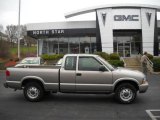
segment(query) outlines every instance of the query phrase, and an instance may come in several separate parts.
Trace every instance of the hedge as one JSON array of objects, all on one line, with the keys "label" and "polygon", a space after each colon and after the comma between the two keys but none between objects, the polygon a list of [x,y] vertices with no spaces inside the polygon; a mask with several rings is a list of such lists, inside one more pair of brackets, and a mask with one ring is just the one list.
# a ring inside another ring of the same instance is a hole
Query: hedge
[{"label": "hedge", "polygon": [[119,54],[115,53],[107,54],[109,53],[101,52],[96,52],[95,54],[100,56],[110,63],[112,65],[116,67],[124,67],[124,62],[122,61],[120,61],[120,57]]},{"label": "hedge", "polygon": [[119,54],[115,53],[111,53],[110,56],[110,60],[120,60],[120,58]]},{"label": "hedge", "polygon": [[61,58],[63,58],[64,55],[62,54],[56,54],[52,55],[44,54],[41,56],[44,60],[57,60]]},{"label": "hedge", "polygon": [[5,68],[5,63],[4,62],[0,62],[0,70],[4,70]]},{"label": "hedge", "polygon": [[95,54],[100,56],[106,60],[109,60],[110,58],[109,54],[105,52],[96,52]]},{"label": "hedge", "polygon": [[108,60],[108,62],[112,65],[116,67],[124,67],[124,62],[119,60]]},{"label": "hedge", "polygon": [[4,70],[5,68],[4,67],[4,63],[2,62],[0,62],[0,70]]},{"label": "hedge", "polygon": [[149,54],[150,53],[147,53],[147,57],[151,60],[153,60],[153,55]]},{"label": "hedge", "polygon": [[160,72],[160,58],[153,58],[152,63],[153,61],[153,68],[155,72]]}]

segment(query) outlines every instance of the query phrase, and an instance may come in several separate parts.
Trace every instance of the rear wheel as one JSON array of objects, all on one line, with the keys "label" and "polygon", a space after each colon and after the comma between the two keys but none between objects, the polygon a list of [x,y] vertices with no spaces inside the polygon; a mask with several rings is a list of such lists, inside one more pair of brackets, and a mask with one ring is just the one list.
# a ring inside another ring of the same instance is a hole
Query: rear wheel
[{"label": "rear wheel", "polygon": [[40,101],[43,97],[44,95],[44,91],[41,85],[35,82],[30,82],[32,83],[27,83],[24,89],[24,96],[27,100],[32,102],[36,102]]},{"label": "rear wheel", "polygon": [[115,92],[115,96],[117,100],[121,103],[126,104],[132,103],[135,99],[137,94],[137,91],[135,87],[131,84],[127,83],[124,83],[120,85],[116,88]]}]

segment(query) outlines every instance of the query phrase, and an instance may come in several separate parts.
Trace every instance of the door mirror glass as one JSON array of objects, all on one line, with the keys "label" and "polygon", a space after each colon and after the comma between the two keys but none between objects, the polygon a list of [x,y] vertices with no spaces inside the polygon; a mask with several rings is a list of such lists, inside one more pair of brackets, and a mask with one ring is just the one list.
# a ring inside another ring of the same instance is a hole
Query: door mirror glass
[{"label": "door mirror glass", "polygon": [[105,66],[101,65],[99,68],[99,71],[103,71],[102,72],[106,71],[106,70]]}]

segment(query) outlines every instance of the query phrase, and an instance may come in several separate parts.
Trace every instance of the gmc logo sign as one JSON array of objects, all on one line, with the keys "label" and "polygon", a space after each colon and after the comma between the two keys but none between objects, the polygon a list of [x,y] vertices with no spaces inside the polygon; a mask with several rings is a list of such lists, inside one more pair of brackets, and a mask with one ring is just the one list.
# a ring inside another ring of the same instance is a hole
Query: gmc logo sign
[{"label": "gmc logo sign", "polygon": [[139,21],[139,15],[114,15],[114,21]]}]

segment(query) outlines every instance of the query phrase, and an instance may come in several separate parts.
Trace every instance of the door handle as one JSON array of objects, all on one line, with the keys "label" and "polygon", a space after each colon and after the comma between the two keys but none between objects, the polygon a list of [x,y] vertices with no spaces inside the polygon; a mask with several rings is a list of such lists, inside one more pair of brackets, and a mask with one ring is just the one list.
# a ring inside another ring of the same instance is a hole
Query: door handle
[{"label": "door handle", "polygon": [[83,74],[80,73],[76,73],[76,76],[81,76]]}]

